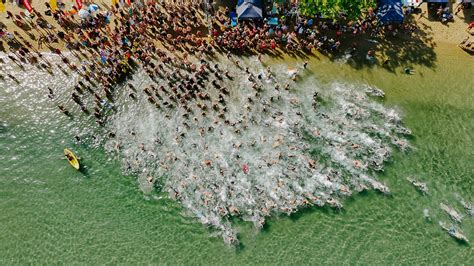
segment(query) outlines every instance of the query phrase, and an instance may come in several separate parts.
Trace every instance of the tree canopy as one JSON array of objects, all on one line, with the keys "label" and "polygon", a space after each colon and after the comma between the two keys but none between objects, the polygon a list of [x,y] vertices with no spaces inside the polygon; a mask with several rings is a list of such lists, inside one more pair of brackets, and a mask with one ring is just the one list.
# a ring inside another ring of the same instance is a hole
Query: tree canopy
[{"label": "tree canopy", "polygon": [[309,16],[313,16],[317,14],[321,15],[325,18],[330,18],[334,19],[338,17],[342,14],[349,19],[354,20],[360,17],[363,12],[370,8],[375,8],[377,0],[299,0],[299,10],[302,15]]}]

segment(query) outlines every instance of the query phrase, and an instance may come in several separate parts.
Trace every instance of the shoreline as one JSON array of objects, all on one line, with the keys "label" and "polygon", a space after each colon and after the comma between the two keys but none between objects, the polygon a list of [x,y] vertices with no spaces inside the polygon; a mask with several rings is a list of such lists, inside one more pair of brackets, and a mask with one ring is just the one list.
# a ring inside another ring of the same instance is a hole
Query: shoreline
[{"label": "shoreline", "polygon": [[[175,73],[172,72],[174,71],[172,67],[170,67],[168,71],[164,74],[170,74],[164,76],[172,76],[174,80],[175,79],[179,79],[178,74],[180,77],[181,73],[177,74],[175,78]],[[139,146],[140,150],[144,151],[145,151],[145,147],[143,144],[135,145],[139,143],[132,143],[135,148],[133,149],[138,149],[138,148],[134,146]],[[259,228],[261,226],[263,226],[262,221],[263,220],[256,220],[255,223],[256,223],[256,227]],[[339,208],[338,205],[338,201],[336,200],[335,202],[333,199],[329,199],[331,200],[330,202],[336,207],[334,208]],[[205,167],[212,167],[212,162],[207,163],[207,161],[203,161],[203,162],[205,165]],[[427,62],[436,62],[437,57],[433,58],[428,58],[429,60],[433,60]],[[239,74],[240,75],[241,73],[244,78],[246,74],[242,74],[242,69],[239,70],[235,69]],[[279,139],[277,139],[276,138],[275,143],[279,145],[277,147],[281,145]],[[217,65],[214,69],[215,72],[220,73],[220,69],[219,71]],[[224,64],[224,67],[231,66],[233,66],[232,62],[228,64]],[[281,77],[285,76],[283,72],[283,75],[280,71],[280,75],[276,75],[279,77]],[[232,238],[226,238],[230,241],[228,242],[232,242],[233,238],[232,234],[231,237]],[[174,65],[174,69],[178,69],[180,67],[173,64]],[[272,91],[270,87],[263,91]],[[147,99],[149,100],[151,99],[153,100],[155,96],[149,96],[151,97]],[[235,211],[231,211],[231,212],[235,212],[238,213],[238,210],[236,209],[231,209]],[[144,90],[144,91],[147,95],[148,93],[151,94],[151,92]],[[131,134],[130,132],[125,132],[126,130],[122,133],[124,133],[123,135],[130,133]],[[106,90],[105,91],[105,95],[106,95],[109,93],[111,93]],[[298,117],[298,115],[296,112],[293,117]],[[208,89],[210,89],[209,86],[202,86]],[[290,209],[285,210],[288,212],[289,212],[293,211]],[[313,162],[311,162],[310,161],[309,166],[313,165]],[[74,88],[76,89],[79,94],[80,88],[78,89]],[[255,167],[251,167],[252,170],[256,169]],[[309,108],[304,108],[304,110],[309,110]],[[225,91],[227,89],[225,88],[221,91]],[[280,108],[282,106],[280,105],[276,108]],[[169,142],[166,141],[165,143],[171,143],[171,141]],[[437,49],[437,47],[433,47],[433,49]],[[85,51],[86,53],[88,49],[84,49]],[[205,95],[201,95],[201,96],[205,98]],[[295,105],[295,102],[290,103],[292,104]],[[196,110],[200,112],[200,110],[196,108]],[[337,130],[332,130],[330,131],[334,132]],[[237,143],[239,149],[240,147],[240,143],[238,145]],[[141,177],[145,178],[145,174]],[[207,198],[205,202],[207,206]],[[206,224],[208,220],[203,220],[201,221],[206,221]],[[216,87],[219,87],[214,84],[212,84]],[[135,86],[138,87],[141,89],[141,86]],[[246,88],[248,89],[253,92],[250,88]],[[253,112],[256,113],[260,113],[257,111]],[[195,182],[192,180],[189,183]],[[379,45],[383,45],[386,43],[383,43]],[[212,74],[208,74],[211,76],[212,78]],[[291,111],[294,108],[290,108]],[[295,119],[291,119],[292,122]],[[196,136],[196,140],[198,137],[199,136]],[[234,77],[238,75],[233,75]],[[147,180],[145,180],[149,182],[151,181]],[[131,117],[134,117],[132,114]],[[216,77],[217,78],[218,78],[217,74]],[[228,96],[224,96],[222,97],[226,97]],[[198,106],[200,109],[202,108]],[[231,215],[235,215],[237,214],[233,214]],[[338,73],[339,75],[339,72],[335,72]],[[256,99],[257,97],[253,98]],[[180,72],[180,70],[177,71]],[[221,86],[218,84],[217,84],[217,85]],[[88,103],[85,104],[88,105]],[[202,115],[203,117],[205,116],[203,115]],[[175,152],[175,150],[172,151]],[[226,86],[228,85],[223,85]],[[215,88],[218,89],[220,88]],[[163,94],[162,95],[164,98]],[[202,110],[205,111],[207,110]],[[287,113],[289,112],[284,112]],[[245,160],[248,161],[250,160]],[[177,193],[176,190],[175,192]],[[226,210],[221,210],[224,211]],[[213,71],[212,73],[214,73]],[[215,80],[217,80],[216,78]],[[282,82],[281,84],[283,84]],[[253,89],[255,89],[254,87]],[[204,89],[203,91],[205,91]],[[143,94],[142,96],[144,96]],[[104,96],[106,97],[108,96]],[[144,99],[146,99],[145,97]],[[150,103],[152,103],[151,101]],[[331,111],[330,113],[332,113]],[[174,128],[173,126],[172,128]],[[210,134],[212,134],[211,132]],[[275,148],[274,146],[273,148]],[[142,151],[138,151],[140,152]],[[169,161],[168,159],[167,161]],[[197,161],[199,161],[198,159]],[[246,168],[242,168],[244,169]],[[246,170],[242,170],[244,171]],[[228,209],[230,210],[230,208]],[[229,232],[231,232],[230,230]],[[212,69],[212,66],[211,67]],[[160,103],[161,105],[161,102]],[[160,111],[161,113],[161,110]],[[319,136],[319,133],[318,134]],[[148,146],[147,147],[148,149]],[[196,153],[197,155],[197,152]],[[184,191],[184,188],[183,189]],[[264,223],[264,220],[263,221]]]},{"label": "shoreline", "polygon": [[[326,54],[314,48],[306,52],[303,51],[295,53],[292,51],[285,51],[277,46],[276,55],[269,54],[269,49],[263,53],[272,56],[287,56],[305,58],[305,57],[316,58],[322,56],[330,58],[337,57],[344,55],[343,51],[351,48],[350,44],[356,43],[358,49],[366,52],[370,50],[374,50],[376,59],[383,61],[389,60],[398,61],[396,57],[390,54],[390,47],[386,48],[380,47],[382,42],[385,45],[390,45],[397,49],[401,50],[407,41],[416,41],[419,47],[429,49],[435,49],[438,43],[444,43],[452,46],[456,49],[460,49],[458,46],[461,41],[466,38],[474,39],[473,34],[469,34],[466,30],[469,22],[464,16],[456,15],[454,21],[444,25],[440,21],[427,19],[427,4],[421,6],[422,12],[419,14],[412,14],[406,17],[406,21],[416,25],[418,34],[414,36],[408,36],[403,32],[394,37],[387,35],[380,37],[372,38],[366,33],[361,35],[353,36],[344,35],[340,38],[343,42],[340,52],[333,54]],[[10,19],[5,18],[6,12],[0,14],[3,18],[0,22],[7,27],[7,31],[19,33],[20,39],[29,37],[33,37],[35,40],[31,42],[32,48],[36,51],[43,52],[54,51],[55,48],[63,51],[69,50],[65,47],[65,41],[49,43],[53,49],[39,46],[36,40],[39,36],[38,32],[25,31],[19,27]],[[39,12],[54,29],[61,30],[61,26],[51,17],[43,16],[48,7],[39,3],[35,2],[31,4],[36,12]],[[11,2],[4,3],[6,9],[16,15],[27,10],[18,6]],[[176,53],[176,51],[170,51],[161,40],[154,40],[155,45],[171,53]],[[8,44],[2,40],[2,46],[0,46],[0,52],[8,52]],[[474,7],[462,13],[466,16],[472,16],[474,13]],[[117,18],[115,14],[112,14],[111,28],[115,28]],[[112,7],[101,2],[100,7],[110,11]],[[197,11],[200,20],[205,21],[202,10]],[[165,8],[161,8],[166,14],[171,15]],[[209,36],[202,39],[212,40],[213,39]],[[79,20],[76,14],[74,21],[78,22]],[[163,1],[166,3],[173,3],[173,1]],[[91,1],[86,4],[91,4],[96,1]],[[361,56],[362,61],[365,56]],[[363,65],[365,62],[359,62]]]}]

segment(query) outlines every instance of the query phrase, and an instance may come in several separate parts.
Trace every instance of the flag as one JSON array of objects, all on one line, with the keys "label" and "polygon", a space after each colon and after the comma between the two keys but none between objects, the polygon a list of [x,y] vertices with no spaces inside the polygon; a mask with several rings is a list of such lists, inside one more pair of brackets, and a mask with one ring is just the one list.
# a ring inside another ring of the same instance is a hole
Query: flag
[{"label": "flag", "polygon": [[81,0],[76,0],[76,3],[79,11],[81,9],[83,5]]},{"label": "flag", "polygon": [[0,0],[0,13],[6,12],[5,11],[5,7],[2,1]]},{"label": "flag", "polygon": [[23,0],[23,4],[28,11],[29,12],[31,13],[33,9],[32,8],[28,0]]},{"label": "flag", "polygon": [[130,6],[131,4],[131,0],[126,0],[127,5]]},{"label": "flag", "polygon": [[58,9],[57,4],[57,0],[50,0],[49,2],[51,10],[54,12]]}]

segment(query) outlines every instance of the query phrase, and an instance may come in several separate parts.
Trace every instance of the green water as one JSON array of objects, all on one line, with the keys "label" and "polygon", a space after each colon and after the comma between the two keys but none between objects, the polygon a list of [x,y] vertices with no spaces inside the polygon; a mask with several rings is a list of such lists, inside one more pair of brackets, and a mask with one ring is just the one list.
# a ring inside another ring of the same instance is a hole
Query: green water
[{"label": "green water", "polygon": [[[87,144],[76,145],[67,134],[67,120],[63,119],[58,123],[39,123],[49,117],[25,116],[27,110],[19,108],[6,93],[1,94],[0,120],[9,125],[0,129],[0,264],[21,263],[139,263],[260,264],[286,263],[299,264],[317,263],[424,264],[474,264],[473,247],[455,241],[438,227],[438,220],[448,220],[438,209],[440,201],[447,201],[460,210],[454,199],[455,192],[473,201],[474,189],[473,157],[474,105],[472,74],[474,60],[462,52],[440,45],[435,69],[415,66],[416,74],[411,76],[402,74],[400,69],[394,73],[375,67],[356,70],[347,65],[332,63],[324,59],[310,61],[311,72],[324,84],[337,80],[373,84],[386,92],[385,105],[398,107],[404,114],[405,125],[413,131],[412,145],[417,148],[407,155],[396,154],[380,178],[390,186],[393,196],[386,197],[374,192],[355,195],[344,203],[345,211],[340,213],[327,209],[308,209],[289,217],[284,216],[271,219],[262,232],[257,233],[249,223],[238,223],[242,245],[239,249],[230,248],[194,219],[185,216],[179,204],[166,200],[155,201],[147,199],[139,189],[134,177],[121,175],[120,162],[107,156],[102,149],[94,148]],[[87,166],[86,174],[76,172],[61,159],[64,146],[71,146],[82,158],[82,163]],[[411,174],[427,181],[431,194],[428,198],[421,196],[404,178]],[[474,221],[467,216],[461,226],[468,237],[474,241]],[[433,220],[430,224],[423,217],[423,208],[429,208]],[[286,58],[287,65],[296,62]]]}]

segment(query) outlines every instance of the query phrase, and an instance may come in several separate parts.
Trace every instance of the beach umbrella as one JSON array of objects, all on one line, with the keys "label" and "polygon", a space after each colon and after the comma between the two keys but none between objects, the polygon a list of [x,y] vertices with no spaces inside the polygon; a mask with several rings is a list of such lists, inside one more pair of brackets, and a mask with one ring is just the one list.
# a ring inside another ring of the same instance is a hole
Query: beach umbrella
[{"label": "beach umbrella", "polygon": [[91,4],[90,6],[89,4],[88,10],[91,14],[92,13],[96,12],[99,8],[99,6],[95,4]]},{"label": "beach umbrella", "polygon": [[85,19],[89,17],[90,15],[90,14],[87,10],[83,9],[81,9],[78,13],[78,14],[81,19]]}]

